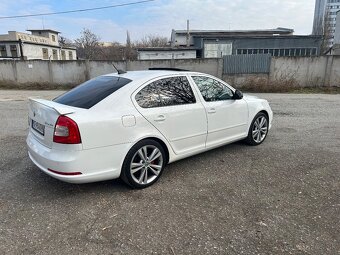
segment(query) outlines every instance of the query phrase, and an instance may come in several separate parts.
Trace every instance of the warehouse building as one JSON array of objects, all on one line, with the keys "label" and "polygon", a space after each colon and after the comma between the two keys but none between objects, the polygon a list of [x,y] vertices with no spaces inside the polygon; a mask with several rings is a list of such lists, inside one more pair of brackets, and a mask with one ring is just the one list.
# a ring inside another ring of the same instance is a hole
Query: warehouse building
[{"label": "warehouse building", "polygon": [[219,58],[225,55],[258,54],[269,54],[273,56],[315,56],[319,55],[322,42],[322,36],[314,35],[294,35],[294,29],[278,28],[277,29],[259,30],[173,30],[171,36],[171,46],[177,48],[193,47],[197,49],[197,58]]}]

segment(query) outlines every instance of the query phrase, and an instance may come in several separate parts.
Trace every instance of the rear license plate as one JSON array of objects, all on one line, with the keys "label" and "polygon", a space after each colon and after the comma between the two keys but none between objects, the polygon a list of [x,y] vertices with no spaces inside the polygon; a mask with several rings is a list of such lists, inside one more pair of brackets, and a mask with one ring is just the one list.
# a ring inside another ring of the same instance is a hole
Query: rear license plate
[{"label": "rear license plate", "polygon": [[32,127],[35,131],[44,136],[45,126],[33,120],[32,121]]}]

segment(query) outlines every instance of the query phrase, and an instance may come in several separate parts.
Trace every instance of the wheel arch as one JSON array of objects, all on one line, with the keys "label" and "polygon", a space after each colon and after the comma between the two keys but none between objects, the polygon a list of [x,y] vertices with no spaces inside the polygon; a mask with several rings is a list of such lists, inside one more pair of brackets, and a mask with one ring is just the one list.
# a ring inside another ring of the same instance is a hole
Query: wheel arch
[{"label": "wheel arch", "polygon": [[267,117],[269,121],[269,113],[264,109],[260,111],[259,111],[255,116],[259,113],[264,113]]},{"label": "wheel arch", "polygon": [[141,139],[135,142],[134,145],[142,141],[147,140],[153,140],[157,142],[161,145],[164,150],[166,155],[165,154],[166,158],[166,164],[168,164],[170,159],[170,152],[168,146],[163,140],[158,137],[152,136],[148,136],[150,137],[144,137]]}]

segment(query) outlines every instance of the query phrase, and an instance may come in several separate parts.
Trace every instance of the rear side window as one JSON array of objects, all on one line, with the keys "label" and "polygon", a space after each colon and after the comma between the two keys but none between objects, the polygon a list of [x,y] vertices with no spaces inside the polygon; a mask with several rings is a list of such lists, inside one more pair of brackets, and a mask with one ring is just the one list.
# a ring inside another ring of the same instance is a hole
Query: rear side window
[{"label": "rear side window", "polygon": [[122,87],[131,82],[131,80],[125,78],[113,76],[100,76],[100,77],[90,80],[78,86],[58,97],[53,100],[54,101],[61,104],[77,107],[87,109],[91,108],[93,106]]},{"label": "rear side window", "polygon": [[183,76],[184,77],[174,77],[161,79],[153,82],[148,85],[138,92],[135,98],[140,107],[146,108],[150,108],[157,107],[178,105],[195,103],[196,101],[192,90],[187,78]]}]

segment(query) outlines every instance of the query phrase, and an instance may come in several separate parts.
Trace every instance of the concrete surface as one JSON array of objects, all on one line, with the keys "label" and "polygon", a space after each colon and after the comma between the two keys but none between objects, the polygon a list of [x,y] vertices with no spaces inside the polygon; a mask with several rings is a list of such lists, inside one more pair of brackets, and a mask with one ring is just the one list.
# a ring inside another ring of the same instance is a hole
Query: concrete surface
[{"label": "concrete surface", "polygon": [[[27,119],[27,102],[25,98],[30,92],[12,92],[0,91],[0,185],[0,254],[289,254],[340,254],[340,95],[305,95],[261,94],[270,101],[275,114],[274,126],[265,142],[257,147],[250,147],[241,143],[233,144],[171,164],[166,169],[161,179],[152,187],[142,190],[131,190],[118,180],[82,185],[66,184],[51,178],[40,171],[28,159],[25,146]],[[61,92],[45,92],[32,92],[48,99]],[[25,101],[11,101],[9,97],[18,98]]]}]

